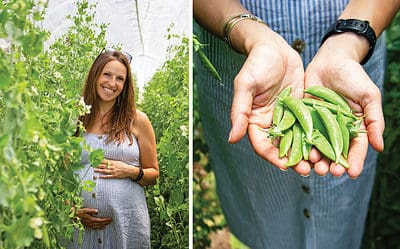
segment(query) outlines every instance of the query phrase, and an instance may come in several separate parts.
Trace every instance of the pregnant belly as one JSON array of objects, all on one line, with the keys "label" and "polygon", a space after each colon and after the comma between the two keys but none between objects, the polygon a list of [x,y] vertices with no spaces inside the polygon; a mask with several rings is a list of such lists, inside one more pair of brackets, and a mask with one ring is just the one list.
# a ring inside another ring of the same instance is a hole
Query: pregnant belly
[{"label": "pregnant belly", "polygon": [[99,217],[113,217],[118,210],[133,210],[137,208],[137,204],[142,202],[137,199],[144,200],[143,202],[145,203],[145,197],[143,189],[141,186],[129,179],[125,178],[126,179],[99,179],[93,180],[96,184],[91,191],[83,191],[82,195],[83,199],[83,203],[84,207],[98,209],[99,213],[98,214]]}]

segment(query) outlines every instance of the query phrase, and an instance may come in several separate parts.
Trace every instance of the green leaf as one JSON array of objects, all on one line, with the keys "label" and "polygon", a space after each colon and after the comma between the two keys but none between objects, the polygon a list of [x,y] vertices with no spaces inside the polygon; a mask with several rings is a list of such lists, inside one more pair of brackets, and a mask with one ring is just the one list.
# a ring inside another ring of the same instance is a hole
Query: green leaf
[{"label": "green leaf", "polygon": [[104,151],[101,149],[98,149],[91,151],[89,155],[89,161],[92,167],[96,167],[101,163],[104,158]]},{"label": "green leaf", "polygon": [[9,142],[10,138],[10,134],[6,134],[8,133],[0,135],[0,148],[2,148],[6,146]]},{"label": "green leaf", "polygon": [[6,89],[10,87],[12,83],[10,73],[5,68],[1,68],[0,71],[0,89]]}]

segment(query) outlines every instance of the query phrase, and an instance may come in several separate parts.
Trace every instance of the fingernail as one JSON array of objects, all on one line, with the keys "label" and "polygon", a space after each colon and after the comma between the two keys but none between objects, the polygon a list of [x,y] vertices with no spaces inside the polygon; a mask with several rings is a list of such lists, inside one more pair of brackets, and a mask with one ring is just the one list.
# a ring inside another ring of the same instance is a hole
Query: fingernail
[{"label": "fingernail", "polygon": [[309,174],[305,175],[300,175],[305,178],[309,176]]},{"label": "fingernail", "polygon": [[228,141],[229,142],[230,142],[232,133],[232,129],[229,134]]},{"label": "fingernail", "polygon": [[352,177],[350,176],[348,177],[354,180],[358,178],[358,176],[356,177]]},{"label": "fingernail", "polygon": [[279,168],[280,170],[284,172],[288,171],[289,168]]}]

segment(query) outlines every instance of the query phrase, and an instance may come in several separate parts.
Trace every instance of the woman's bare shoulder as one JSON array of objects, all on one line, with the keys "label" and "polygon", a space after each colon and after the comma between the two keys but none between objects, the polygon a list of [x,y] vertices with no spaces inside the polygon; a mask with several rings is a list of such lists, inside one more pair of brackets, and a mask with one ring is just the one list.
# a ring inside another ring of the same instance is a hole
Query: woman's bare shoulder
[{"label": "woman's bare shoulder", "polygon": [[140,110],[136,110],[136,123],[141,124],[143,124],[144,121],[146,123],[151,121],[149,119],[147,115],[147,114]]},{"label": "woman's bare shoulder", "polygon": [[153,130],[152,125],[149,118],[148,118],[147,114],[142,111],[138,110],[136,110],[136,117],[133,126],[133,128],[135,135],[139,135],[139,134],[144,132],[146,133]]}]

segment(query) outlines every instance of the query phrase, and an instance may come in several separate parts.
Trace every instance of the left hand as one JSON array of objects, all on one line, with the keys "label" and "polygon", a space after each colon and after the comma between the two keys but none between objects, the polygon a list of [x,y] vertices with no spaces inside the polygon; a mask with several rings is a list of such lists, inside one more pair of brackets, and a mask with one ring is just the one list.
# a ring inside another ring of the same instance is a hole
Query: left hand
[{"label": "left hand", "polygon": [[[361,129],[366,129],[367,133],[360,133],[357,138],[353,139],[350,144],[348,159],[350,166],[347,172],[350,177],[356,178],[361,174],[368,149],[368,142],[378,152],[383,150],[383,140],[382,136],[384,129],[384,118],[382,108],[382,101],[380,92],[378,88],[372,81],[358,62],[364,57],[358,55],[351,49],[353,42],[360,38],[353,34],[342,34],[327,39],[306,69],[305,74],[305,88],[314,85],[322,85],[335,91],[344,97],[352,109],[365,116]],[[315,162],[314,168],[319,170],[318,174],[322,175],[328,172],[337,177],[343,175],[346,170],[341,166],[324,159]]]},{"label": "left hand", "polygon": [[104,159],[100,164],[99,166],[94,169],[94,172],[104,174],[99,177],[103,179],[120,178],[128,178],[132,176],[134,172],[135,168],[135,167],[129,165],[123,162],[114,160]]}]

